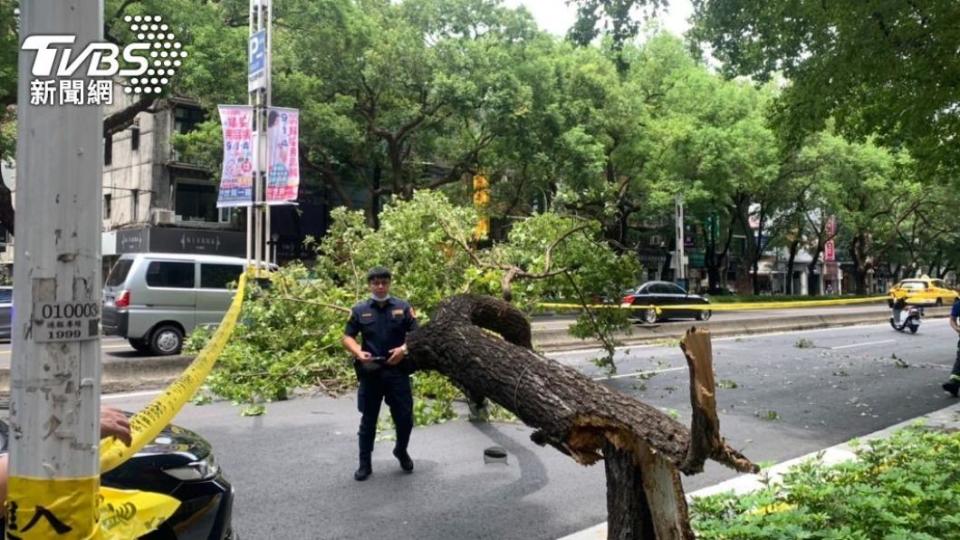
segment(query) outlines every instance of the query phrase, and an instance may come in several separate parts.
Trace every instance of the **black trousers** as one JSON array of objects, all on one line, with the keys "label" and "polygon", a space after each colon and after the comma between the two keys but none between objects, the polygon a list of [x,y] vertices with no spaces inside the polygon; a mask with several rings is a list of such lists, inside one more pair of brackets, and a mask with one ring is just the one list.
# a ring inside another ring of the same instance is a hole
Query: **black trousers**
[{"label": "black trousers", "polygon": [[952,369],[952,377],[960,377],[960,340],[958,340],[958,346],[956,358],[955,363]]},{"label": "black trousers", "polygon": [[362,416],[358,434],[360,459],[369,459],[373,449],[377,428],[377,422],[382,402],[385,400],[390,410],[396,429],[396,450],[406,452],[413,426],[413,402],[410,376],[397,368],[387,368],[371,374],[360,375],[357,404]]}]

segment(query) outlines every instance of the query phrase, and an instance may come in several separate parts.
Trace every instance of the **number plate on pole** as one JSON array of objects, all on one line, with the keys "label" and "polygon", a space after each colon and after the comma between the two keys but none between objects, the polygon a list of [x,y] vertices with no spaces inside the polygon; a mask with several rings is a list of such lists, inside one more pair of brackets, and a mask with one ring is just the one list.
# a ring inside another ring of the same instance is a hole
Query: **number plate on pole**
[{"label": "number plate on pole", "polygon": [[58,342],[91,340],[99,338],[100,304],[93,302],[63,302],[57,303],[37,302],[34,307],[33,334],[34,342]]}]

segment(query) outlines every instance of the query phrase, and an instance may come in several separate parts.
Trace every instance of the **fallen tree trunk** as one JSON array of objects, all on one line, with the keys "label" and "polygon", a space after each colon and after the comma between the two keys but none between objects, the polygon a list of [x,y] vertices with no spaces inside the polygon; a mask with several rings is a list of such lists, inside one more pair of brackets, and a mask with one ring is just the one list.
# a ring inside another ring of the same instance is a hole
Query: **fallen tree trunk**
[{"label": "fallen tree trunk", "polygon": [[[649,405],[595,382],[576,370],[531,351],[530,325],[521,312],[505,301],[486,296],[460,295],[443,300],[431,322],[410,335],[407,342],[411,358],[419,369],[435,370],[447,376],[474,397],[486,396],[513,412],[525,423],[537,429],[530,437],[537,444],[553,446],[585,466],[605,458],[608,486],[609,539],[693,538],[678,471],[688,474],[700,472],[707,457],[742,472],[755,472],[757,467],[721,439],[716,418],[712,372],[709,358],[693,362],[689,359],[704,350],[703,339],[709,344],[709,335],[701,332],[691,333],[688,357],[694,376],[694,437],[684,425]],[[490,334],[487,330],[498,333],[503,339]]]}]

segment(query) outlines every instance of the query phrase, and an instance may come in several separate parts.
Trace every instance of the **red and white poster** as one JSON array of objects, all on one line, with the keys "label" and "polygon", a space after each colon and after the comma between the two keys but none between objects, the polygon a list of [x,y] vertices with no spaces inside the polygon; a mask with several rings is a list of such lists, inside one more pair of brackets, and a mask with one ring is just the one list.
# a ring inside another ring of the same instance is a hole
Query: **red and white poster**
[{"label": "red and white poster", "polygon": [[295,109],[271,107],[269,111],[267,124],[268,128],[267,142],[268,148],[268,176],[266,188],[266,203],[275,205],[288,204],[297,201],[299,186],[299,156],[298,152],[299,118],[299,112]]},{"label": "red and white poster", "polygon": [[824,247],[824,261],[830,262],[836,260],[835,245],[833,238],[836,232],[836,222],[834,216],[829,216],[826,226],[826,235],[829,240],[826,243]]},{"label": "red and white poster", "polygon": [[252,129],[253,108],[249,106],[222,106],[218,106],[222,127],[224,150],[222,173],[217,204],[217,208],[244,206],[250,206],[252,202],[254,170],[253,163],[254,140]]}]

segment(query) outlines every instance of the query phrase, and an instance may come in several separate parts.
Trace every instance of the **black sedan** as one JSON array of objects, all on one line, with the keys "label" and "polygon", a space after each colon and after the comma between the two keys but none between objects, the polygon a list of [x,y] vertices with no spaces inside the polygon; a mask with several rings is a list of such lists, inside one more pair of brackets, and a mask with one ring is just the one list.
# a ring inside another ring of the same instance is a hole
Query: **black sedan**
[{"label": "black sedan", "polygon": [[[175,426],[168,426],[154,441],[120,466],[102,476],[100,484],[114,488],[147,491],[164,494],[178,499],[181,505],[157,530],[142,538],[146,540],[236,540],[231,525],[232,506],[234,494],[232,486],[224,477],[215,461],[210,444],[194,432]],[[8,452],[8,424],[0,419],[0,452]]]},{"label": "black sedan", "polygon": [[[636,305],[641,306],[661,306],[709,304],[709,300],[701,296],[689,293],[681,287],[673,283],[661,281],[652,281],[643,284],[636,289],[627,293],[622,300],[622,306]],[[704,309],[663,309],[658,316],[654,309],[643,309],[631,310],[631,317],[646,323],[651,324],[664,320],[678,318],[692,318],[703,321],[709,320],[712,311]]]}]

